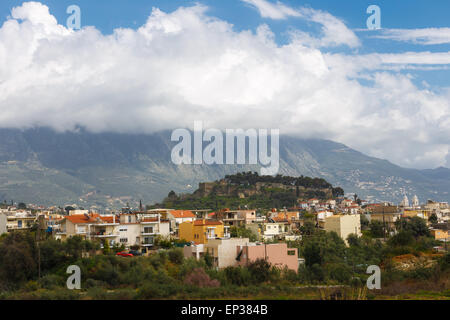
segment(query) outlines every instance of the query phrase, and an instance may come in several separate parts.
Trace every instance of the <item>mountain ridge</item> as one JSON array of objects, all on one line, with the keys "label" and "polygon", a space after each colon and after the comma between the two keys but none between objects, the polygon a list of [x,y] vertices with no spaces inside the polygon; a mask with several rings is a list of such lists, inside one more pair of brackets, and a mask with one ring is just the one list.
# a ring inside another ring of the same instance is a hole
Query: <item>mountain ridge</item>
[{"label": "mountain ridge", "polygon": [[[75,203],[84,206],[119,207],[127,203],[136,204],[141,198],[146,204],[162,200],[171,189],[178,193],[194,191],[199,182],[214,181],[226,175],[244,171],[256,171],[261,167],[256,165],[174,165],[170,159],[171,148],[177,143],[170,140],[171,130],[149,134],[91,133],[84,130],[59,133],[47,128],[23,129],[0,129],[0,200],[14,200],[46,205]],[[356,192],[360,197],[372,200],[400,201],[405,191],[408,196],[417,194],[422,202],[427,200],[450,201],[450,168],[427,169],[423,170],[403,168],[388,161],[367,156],[340,143],[318,139],[303,139],[290,136],[280,136],[280,174],[294,176],[307,176],[324,178],[335,186],[340,186],[348,193]]]}]

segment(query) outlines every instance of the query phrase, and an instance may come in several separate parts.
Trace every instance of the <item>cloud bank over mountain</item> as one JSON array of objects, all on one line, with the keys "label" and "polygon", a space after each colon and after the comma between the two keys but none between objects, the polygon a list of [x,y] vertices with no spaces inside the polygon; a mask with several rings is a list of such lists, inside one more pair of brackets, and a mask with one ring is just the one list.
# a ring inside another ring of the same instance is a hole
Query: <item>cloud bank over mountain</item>
[{"label": "cloud bank over mountain", "polygon": [[[408,52],[401,54],[385,54],[333,53],[325,49],[342,46],[355,50],[361,45],[357,37],[342,21],[328,13],[311,9],[295,9],[265,1],[247,1],[250,5],[259,5],[262,18],[275,19],[305,19],[320,26],[321,33],[313,34],[293,29],[289,43],[277,44],[273,31],[263,21],[256,30],[236,31],[231,23],[211,16],[207,7],[199,4],[189,7],[181,7],[169,14],[154,7],[145,24],[136,29],[116,29],[112,35],[104,35],[94,27],[87,26],[78,31],[70,30],[58,23],[46,6],[36,2],[28,2],[12,10],[11,15],[0,28],[0,128],[24,128],[47,126],[59,131],[72,130],[83,127],[92,132],[147,132],[184,127],[192,128],[194,120],[202,120],[205,126],[217,128],[279,128],[282,133],[339,141],[373,156],[384,158],[403,166],[420,168],[450,165],[450,89],[433,90],[418,87],[410,76],[396,71],[425,65],[447,67],[450,61],[450,53]],[[333,37],[333,30],[338,30],[342,36]]]}]

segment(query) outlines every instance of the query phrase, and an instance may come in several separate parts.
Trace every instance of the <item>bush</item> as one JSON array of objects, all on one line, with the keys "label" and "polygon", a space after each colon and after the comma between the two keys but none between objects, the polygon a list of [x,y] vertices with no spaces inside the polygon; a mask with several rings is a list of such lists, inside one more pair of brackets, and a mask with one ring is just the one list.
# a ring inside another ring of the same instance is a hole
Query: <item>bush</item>
[{"label": "bush", "polygon": [[185,284],[202,288],[209,287],[219,287],[220,285],[219,281],[214,279],[214,280],[210,279],[209,275],[207,274],[206,273],[204,269],[200,268],[195,268],[191,273],[187,275],[184,281]]},{"label": "bush", "polygon": [[181,249],[173,249],[168,252],[169,260],[171,262],[175,264],[181,265],[183,262],[184,257],[183,253]]},{"label": "bush", "polygon": [[269,262],[263,259],[257,259],[257,260],[251,263],[247,267],[251,275],[251,279],[255,284],[259,284],[270,280],[271,272],[271,266]]}]

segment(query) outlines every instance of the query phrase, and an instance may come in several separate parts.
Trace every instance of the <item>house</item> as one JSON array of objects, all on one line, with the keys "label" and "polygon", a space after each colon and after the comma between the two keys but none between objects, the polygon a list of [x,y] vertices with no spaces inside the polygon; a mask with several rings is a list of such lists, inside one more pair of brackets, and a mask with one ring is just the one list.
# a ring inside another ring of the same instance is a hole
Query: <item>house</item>
[{"label": "house", "polygon": [[247,224],[254,223],[256,220],[256,210],[237,210],[238,216],[241,219],[243,219],[245,224]]},{"label": "house", "polygon": [[0,235],[3,234],[7,232],[7,217],[6,213],[0,213]]},{"label": "house", "polygon": [[64,240],[73,236],[80,236],[88,240],[93,240],[108,241],[109,244],[113,245],[118,242],[119,234],[118,228],[119,222],[115,215],[111,216],[103,216],[92,213],[94,214],[71,215],[64,218],[60,223],[60,231],[56,234],[57,238]]},{"label": "house", "polygon": [[449,239],[449,232],[448,230],[438,229],[431,229],[430,231],[432,236],[433,236],[435,240],[448,241]]},{"label": "house", "polygon": [[156,236],[170,237],[170,221],[161,218],[160,214],[156,214],[136,213],[120,214],[119,237],[119,242],[128,248],[135,246],[139,246],[142,253],[147,253],[150,248],[154,246]]},{"label": "house", "polygon": [[358,236],[358,237],[362,235],[361,230],[360,215],[333,215],[335,216],[326,217],[325,220],[324,229],[328,232],[336,232],[347,244],[347,238],[350,234],[354,234]]},{"label": "house", "polygon": [[218,238],[230,238],[229,227],[225,226],[223,222],[219,221],[203,219],[199,220],[184,222],[179,225],[179,238],[189,242],[192,242],[196,244],[206,244],[210,240]]},{"label": "house", "polygon": [[170,229],[173,233],[174,235],[178,236],[179,225],[182,223],[190,221],[194,221],[196,218],[195,214],[192,211],[188,210],[168,210],[166,216],[168,220],[169,218],[170,224]]},{"label": "house", "polygon": [[[245,225],[247,220],[247,216],[246,212],[245,214],[241,211],[225,209],[225,210],[220,211],[215,214],[214,218],[221,221],[227,226],[233,226],[240,227]],[[256,213],[253,218],[253,220],[256,216]]]},{"label": "house", "polygon": [[35,223],[37,218],[36,215],[35,215],[28,211],[12,211],[14,212],[10,212],[7,216],[7,231],[9,232],[17,230],[23,230],[30,229]]},{"label": "house", "polygon": [[247,225],[246,227],[253,231],[257,235],[260,240],[276,239],[280,239],[287,235],[290,229],[290,224],[286,219],[279,220],[276,218],[271,220],[270,218],[271,222],[256,223]]},{"label": "house", "polygon": [[259,259],[263,259],[269,262],[271,265],[282,269],[286,267],[291,270],[297,272],[299,263],[297,248],[288,248],[286,243],[268,244],[254,243],[250,243],[245,245],[237,247],[237,265],[244,266]]},{"label": "house", "polygon": [[380,205],[378,206],[374,206],[369,209],[370,215],[370,221],[377,221],[381,222],[386,225],[387,230],[395,230],[395,222],[401,218],[402,213],[397,206],[390,206]]},{"label": "house", "polygon": [[405,218],[419,217],[423,219],[428,220],[431,215],[431,211],[427,210],[411,210],[405,209],[403,212],[402,217]]},{"label": "house", "polygon": [[249,238],[229,238],[225,239],[210,239],[206,244],[202,244],[187,246],[183,248],[185,258],[194,257],[198,259],[203,256],[207,253],[213,258],[213,266],[219,268],[225,268],[231,266],[236,266],[237,262],[236,259],[237,255],[236,252],[237,252],[236,248],[243,246],[249,243]]}]

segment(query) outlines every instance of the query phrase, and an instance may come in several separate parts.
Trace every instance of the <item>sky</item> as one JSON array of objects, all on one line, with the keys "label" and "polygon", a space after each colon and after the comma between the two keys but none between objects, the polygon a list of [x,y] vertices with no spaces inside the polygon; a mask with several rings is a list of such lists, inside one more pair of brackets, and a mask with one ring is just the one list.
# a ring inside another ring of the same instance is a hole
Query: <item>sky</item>
[{"label": "sky", "polygon": [[[404,167],[423,168],[450,167],[450,23],[448,17],[450,1],[395,0],[379,1],[351,0],[278,1],[270,0],[206,0],[202,1],[102,0],[55,0],[30,2],[13,0],[1,0],[0,6],[0,128],[50,127],[59,131],[85,129],[94,132],[148,133],[165,129],[192,128],[195,121],[203,121],[205,127],[223,129],[231,128],[280,129],[280,133],[309,138],[322,138],[340,142],[366,154],[385,159]],[[372,15],[366,11],[370,5],[377,5],[381,11],[380,29],[369,31],[366,21]],[[74,30],[67,25],[69,5],[78,5],[81,13],[81,29]]]}]

